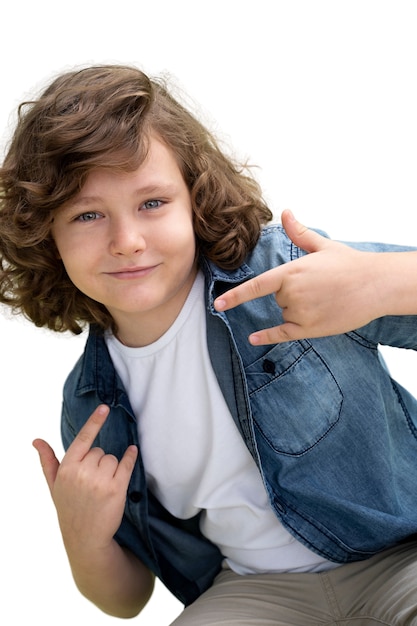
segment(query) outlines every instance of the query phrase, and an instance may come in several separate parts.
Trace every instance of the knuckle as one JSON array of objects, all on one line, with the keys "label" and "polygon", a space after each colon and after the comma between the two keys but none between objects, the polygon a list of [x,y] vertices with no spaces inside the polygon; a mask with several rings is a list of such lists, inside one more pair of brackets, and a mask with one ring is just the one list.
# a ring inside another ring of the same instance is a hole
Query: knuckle
[{"label": "knuckle", "polygon": [[251,282],[249,286],[251,292],[254,298],[260,297],[263,295],[263,291],[261,282],[256,278],[251,281]]},{"label": "knuckle", "polygon": [[290,333],[288,327],[284,326],[283,325],[280,329],[280,333],[282,340],[287,341],[289,341],[293,339],[294,337],[293,333]]}]

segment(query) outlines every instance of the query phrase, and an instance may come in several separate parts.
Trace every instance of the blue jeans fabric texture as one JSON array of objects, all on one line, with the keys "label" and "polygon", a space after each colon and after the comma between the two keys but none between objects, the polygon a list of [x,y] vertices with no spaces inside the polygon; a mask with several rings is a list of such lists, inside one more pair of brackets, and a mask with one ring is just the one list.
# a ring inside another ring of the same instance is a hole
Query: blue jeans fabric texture
[{"label": "blue jeans fabric texture", "polygon": [[[339,563],[363,560],[417,533],[417,401],[391,378],[379,353],[378,343],[412,349],[417,349],[417,316],[385,317],[351,333],[332,337],[253,347],[246,340],[251,331],[280,323],[283,315],[272,296],[247,303],[225,313],[215,312],[213,299],[229,288],[271,268],[298,258],[305,253],[290,241],[280,225],[264,228],[257,246],[238,270],[224,271],[202,257],[201,266],[206,278],[207,340],[214,371],[231,413],[261,473],[272,507],[280,521],[296,538],[318,554]],[[115,539],[135,553],[185,605],[189,604],[210,586],[221,568],[222,556],[217,548],[203,537],[199,529],[199,515],[190,520],[179,520],[170,515],[147,489],[145,472],[140,455],[130,482],[124,518]],[[61,425],[63,442],[66,449],[98,403],[107,403],[112,411],[95,443],[120,459],[127,446],[133,443],[139,446],[136,419],[123,386],[115,371],[100,330],[92,326],[84,353],[66,381]],[[406,249],[378,244],[354,244],[361,249],[382,251]]]}]

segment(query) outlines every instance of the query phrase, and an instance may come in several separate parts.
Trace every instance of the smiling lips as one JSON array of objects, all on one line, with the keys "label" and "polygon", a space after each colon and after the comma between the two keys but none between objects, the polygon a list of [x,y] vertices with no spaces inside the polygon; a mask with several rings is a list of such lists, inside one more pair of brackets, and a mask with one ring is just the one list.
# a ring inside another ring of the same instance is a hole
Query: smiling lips
[{"label": "smiling lips", "polygon": [[126,280],[145,277],[155,269],[156,265],[155,266],[139,267],[130,267],[122,268],[116,271],[111,272],[107,272],[108,275],[117,279]]}]

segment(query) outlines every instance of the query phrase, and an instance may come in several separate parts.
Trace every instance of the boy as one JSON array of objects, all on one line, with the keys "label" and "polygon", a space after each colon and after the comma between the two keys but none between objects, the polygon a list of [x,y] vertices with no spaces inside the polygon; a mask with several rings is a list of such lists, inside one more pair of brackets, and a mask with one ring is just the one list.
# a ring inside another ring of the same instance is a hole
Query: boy
[{"label": "boy", "polygon": [[[65,383],[61,433],[67,453],[60,464],[47,442],[34,441],[56,509],[67,554],[78,589],[106,613],[122,617],[137,615],[149,599],[156,574],[187,607],[175,624],[329,624],[349,620],[358,623],[412,624],[417,618],[416,494],[417,406],[415,399],[390,378],[378,355],[378,343],[417,348],[416,317],[390,314],[417,312],[411,303],[390,311],[389,297],[354,316],[355,331],[340,335],[264,346],[265,333],[246,341],[251,332],[275,326],[294,332],[292,302],[299,303],[297,278],[316,275],[315,266],[333,262],[358,268],[385,267],[393,256],[412,265],[416,252],[368,243],[356,251],[304,230],[285,212],[282,226],[266,224],[273,218],[255,181],[221,151],[210,133],[168,93],[165,87],[134,68],[106,65],[60,75],[22,115],[1,171],[2,203],[0,214],[1,300],[26,314],[36,325],[78,333],[86,323],[90,329],[85,351]],[[372,270],[372,286],[377,288],[381,271]],[[298,244],[315,253],[305,257]]]}]

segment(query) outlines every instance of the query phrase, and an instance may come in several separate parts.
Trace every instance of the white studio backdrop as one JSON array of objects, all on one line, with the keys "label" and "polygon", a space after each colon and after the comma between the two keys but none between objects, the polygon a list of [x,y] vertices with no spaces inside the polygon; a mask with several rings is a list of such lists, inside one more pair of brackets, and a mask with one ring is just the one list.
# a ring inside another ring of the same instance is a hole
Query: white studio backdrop
[{"label": "white studio backdrop", "polygon": [[[199,4],[191,0],[142,2],[123,0],[109,4],[75,0],[62,6],[48,0],[14,2],[7,1],[2,8],[0,130],[2,156],[15,119],[16,106],[30,97],[56,73],[81,65],[106,62],[133,63],[152,75],[170,74],[174,85],[185,91],[210,127],[243,158],[259,166],[257,174],[277,219],[284,208],[291,208],[304,223],[324,229],[335,239],[388,241],[394,243],[417,244],[417,190],[416,185],[417,147],[417,5],[414,1],[391,0],[287,0],[228,0]],[[2,437],[0,443],[2,569],[3,577],[0,620],[12,626],[37,620],[45,626],[68,626],[77,622],[103,625],[116,622],[85,600],[75,589],[63,549],[54,510],[31,441],[36,437],[46,438],[62,456],[59,426],[61,391],[65,377],[83,349],[85,337],[59,336],[4,314],[0,316],[0,372]],[[181,605],[159,584],[146,610],[134,621],[140,626],[168,625],[181,611]],[[395,378],[417,394],[415,353],[396,350],[383,350]]]}]

